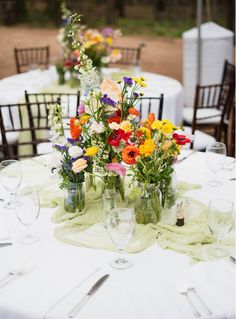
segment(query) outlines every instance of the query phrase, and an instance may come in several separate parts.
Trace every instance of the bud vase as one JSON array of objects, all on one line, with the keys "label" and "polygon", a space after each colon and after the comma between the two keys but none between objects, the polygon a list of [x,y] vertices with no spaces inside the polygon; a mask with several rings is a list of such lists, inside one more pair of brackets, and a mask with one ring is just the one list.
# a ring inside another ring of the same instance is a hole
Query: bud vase
[{"label": "bud vase", "polygon": [[140,190],[141,192],[139,197],[135,199],[134,207],[136,219],[136,222],[140,224],[146,224],[151,223],[155,224],[160,221],[161,215],[161,193],[158,187],[154,184],[145,185],[143,184],[139,184]]},{"label": "bud vase", "polygon": [[83,213],[83,212],[85,205],[85,198],[84,187],[83,183],[80,183],[76,184],[72,183],[68,185],[68,186],[64,191],[65,195],[64,196],[64,210],[70,213]]}]

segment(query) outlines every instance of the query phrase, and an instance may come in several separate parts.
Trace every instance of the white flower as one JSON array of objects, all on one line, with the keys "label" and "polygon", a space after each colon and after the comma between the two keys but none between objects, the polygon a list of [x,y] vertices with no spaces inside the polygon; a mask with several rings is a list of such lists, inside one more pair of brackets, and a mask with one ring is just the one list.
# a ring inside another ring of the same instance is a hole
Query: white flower
[{"label": "white flower", "polygon": [[109,56],[105,56],[101,58],[101,62],[105,64],[109,63],[110,61],[110,60]]},{"label": "white flower", "polygon": [[92,133],[97,133],[99,134],[104,132],[105,130],[104,124],[101,122],[97,123],[99,122],[96,122],[92,123],[90,128]]},{"label": "white flower", "polygon": [[109,127],[113,130],[117,130],[121,127],[120,126],[118,123],[114,122],[113,122],[109,124]]},{"label": "white flower", "polygon": [[75,145],[76,146],[71,146],[68,151],[69,155],[73,158],[75,158],[79,157],[83,155],[83,151],[81,147],[80,149],[80,147]]}]

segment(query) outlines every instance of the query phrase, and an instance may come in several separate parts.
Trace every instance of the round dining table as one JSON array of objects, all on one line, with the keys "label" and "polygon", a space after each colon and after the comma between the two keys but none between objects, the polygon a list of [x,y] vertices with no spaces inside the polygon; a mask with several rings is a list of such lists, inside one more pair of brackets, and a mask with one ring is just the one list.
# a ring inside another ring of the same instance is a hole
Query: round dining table
[{"label": "round dining table", "polygon": [[[183,99],[183,86],[176,80],[166,76],[143,71],[123,70],[116,68],[103,68],[102,71],[103,77],[108,77],[117,80],[125,76],[143,76],[147,83],[147,87],[141,89],[145,97],[160,97],[160,94],[164,94],[163,113],[162,119],[167,118],[175,124],[178,125],[182,123]],[[19,74],[13,75],[0,80],[0,105],[24,102],[24,91],[26,90],[30,93],[50,92],[51,93],[72,93],[76,92],[78,88],[71,89],[68,85],[57,85],[57,73],[54,66],[50,66],[49,69],[43,70],[38,69]],[[145,111],[143,115],[148,115]]]},{"label": "round dining table", "polygon": [[[212,260],[207,258],[207,250],[202,249],[207,245],[197,245],[205,254],[201,261],[191,258],[187,252],[181,252],[174,249],[179,243],[172,243],[172,249],[163,248],[158,244],[158,240],[141,252],[127,254],[133,265],[130,269],[122,270],[115,270],[109,266],[109,261],[113,259],[116,254],[115,250],[99,249],[92,248],[85,244],[89,235],[94,247],[103,235],[109,240],[106,229],[99,223],[94,225],[96,232],[92,233],[91,227],[84,231],[83,245],[73,245],[56,239],[54,235],[57,228],[61,226],[52,222],[52,217],[57,207],[42,206],[38,219],[32,227],[31,232],[39,237],[39,241],[30,245],[18,243],[18,238],[24,231],[23,227],[19,222],[14,211],[5,208],[2,200],[7,199],[8,195],[5,189],[0,184],[0,251],[0,319],[66,319],[71,310],[87,293],[92,286],[104,275],[109,274],[108,278],[103,284],[89,299],[74,318],[87,319],[190,319],[195,317],[221,319],[235,319],[235,265],[229,256],[221,259]],[[185,159],[175,164],[175,170],[179,181],[197,185],[199,186],[186,192],[184,196],[207,206],[210,200],[221,198],[235,201],[235,160],[227,157],[224,167],[218,177],[222,182],[222,186],[212,187],[207,183],[212,176],[207,166],[204,153],[196,152],[189,156],[192,151],[184,151],[180,156]],[[48,178],[48,183],[54,178],[49,168],[50,155],[44,155],[28,160],[22,161],[22,183],[19,192],[27,187],[34,190],[43,180]],[[1,279],[8,274],[11,279],[7,284],[3,285]],[[193,286],[201,299],[192,291],[187,290],[189,283]],[[191,208],[185,221],[186,225],[191,222]],[[11,240],[12,245],[1,245]],[[234,249],[228,253],[234,257]],[[56,189],[51,188],[52,195]],[[181,231],[188,230],[183,226]],[[96,235],[91,239],[91,233]],[[55,178],[55,185],[59,182]],[[199,227],[199,234],[203,230]],[[191,305],[188,297],[196,309]]]}]

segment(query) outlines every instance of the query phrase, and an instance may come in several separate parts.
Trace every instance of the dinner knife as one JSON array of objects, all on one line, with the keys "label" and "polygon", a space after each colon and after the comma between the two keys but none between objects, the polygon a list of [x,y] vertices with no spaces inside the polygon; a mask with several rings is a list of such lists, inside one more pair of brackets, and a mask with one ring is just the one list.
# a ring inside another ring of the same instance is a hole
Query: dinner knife
[{"label": "dinner knife", "polygon": [[10,242],[2,242],[4,243],[0,243],[0,249],[2,247],[6,247],[12,245],[12,243]]},{"label": "dinner knife", "polygon": [[188,158],[196,153],[198,151],[193,151],[186,156],[179,160],[178,161],[177,163],[180,163]]},{"label": "dinner knife", "polygon": [[229,257],[231,261],[235,264],[236,263],[236,259],[232,256]]},{"label": "dinner knife", "polygon": [[102,276],[91,288],[88,292],[75,306],[68,314],[68,317],[71,318],[75,317],[77,314],[81,309],[87,302],[91,297],[91,296],[95,294],[96,292],[102,285],[109,276],[109,274],[105,274],[107,275]]}]

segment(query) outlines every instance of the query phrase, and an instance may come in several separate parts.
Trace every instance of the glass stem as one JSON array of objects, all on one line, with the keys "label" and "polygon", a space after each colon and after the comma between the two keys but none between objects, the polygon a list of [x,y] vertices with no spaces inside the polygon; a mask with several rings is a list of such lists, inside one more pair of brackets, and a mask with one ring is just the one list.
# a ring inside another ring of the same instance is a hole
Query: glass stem
[{"label": "glass stem", "polygon": [[17,193],[13,192],[15,193],[10,193],[10,203],[13,203],[15,199],[15,194]]},{"label": "glass stem", "polygon": [[123,249],[118,249],[118,260],[123,260]]}]

